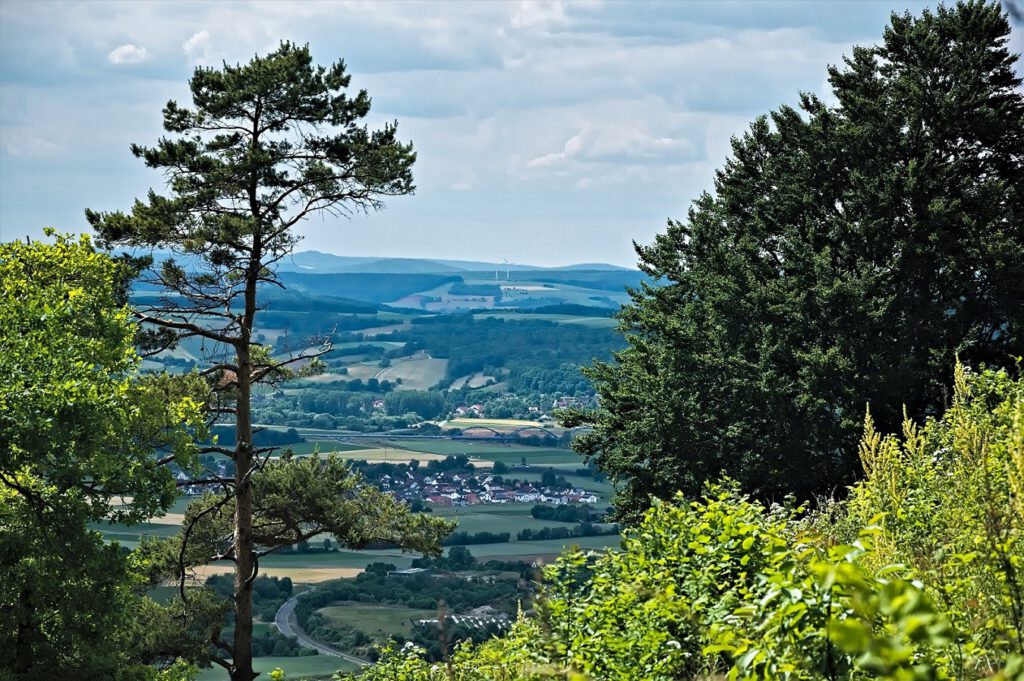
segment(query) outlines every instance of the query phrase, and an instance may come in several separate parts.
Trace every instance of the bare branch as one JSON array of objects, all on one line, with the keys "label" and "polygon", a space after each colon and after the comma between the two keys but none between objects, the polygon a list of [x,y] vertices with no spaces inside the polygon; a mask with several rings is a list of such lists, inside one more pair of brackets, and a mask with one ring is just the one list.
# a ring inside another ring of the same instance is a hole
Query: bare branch
[{"label": "bare branch", "polygon": [[238,340],[210,330],[190,322],[177,322],[161,318],[155,317],[136,311],[134,314],[140,321],[168,328],[188,331],[195,335],[201,336],[208,339],[234,346]]}]

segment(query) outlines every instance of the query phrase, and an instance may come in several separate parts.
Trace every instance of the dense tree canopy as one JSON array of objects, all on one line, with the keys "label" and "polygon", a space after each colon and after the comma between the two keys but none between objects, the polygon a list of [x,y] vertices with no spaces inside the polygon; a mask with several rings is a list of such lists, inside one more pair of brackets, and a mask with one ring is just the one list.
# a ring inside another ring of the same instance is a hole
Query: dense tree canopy
[{"label": "dense tree canopy", "polygon": [[178,494],[172,474],[158,464],[157,450],[176,457],[183,469],[197,466],[198,454],[190,436],[203,434],[202,392],[189,396],[190,379],[171,382],[162,377],[136,377],[139,358],[134,349],[135,326],[123,302],[125,269],[106,256],[95,252],[87,239],[58,238],[54,245],[37,242],[0,244],[0,573],[0,607],[9,619],[0,632],[0,676],[30,679],[56,677],[127,679],[153,675],[132,629],[139,601],[130,564],[118,545],[107,544],[87,523],[111,520],[131,523],[168,508]]},{"label": "dense tree canopy", "polygon": [[595,413],[570,415],[571,424],[594,424],[594,432],[577,440],[577,447],[624,483],[618,505],[620,515],[637,518],[653,496],[669,498],[677,491],[698,493],[704,481],[726,471],[750,491],[766,496],[826,494],[851,478],[856,467],[855,442],[866,402],[883,429],[899,424],[904,404],[911,414],[935,413],[948,398],[946,387],[957,355],[971,362],[1007,366],[1024,350],[1024,95],[1012,68],[1018,57],[1007,49],[1009,26],[996,3],[965,2],[916,16],[894,15],[880,45],[856,48],[842,66],[829,69],[835,105],[805,93],[798,108],[785,107],[755,121],[743,136],[733,140],[732,156],[716,175],[714,193],[697,198],[684,221],[672,221],[650,246],[637,246],[641,268],[666,285],[638,289],[620,319],[630,345],[611,363],[597,363],[586,372],[598,389],[602,407]]}]

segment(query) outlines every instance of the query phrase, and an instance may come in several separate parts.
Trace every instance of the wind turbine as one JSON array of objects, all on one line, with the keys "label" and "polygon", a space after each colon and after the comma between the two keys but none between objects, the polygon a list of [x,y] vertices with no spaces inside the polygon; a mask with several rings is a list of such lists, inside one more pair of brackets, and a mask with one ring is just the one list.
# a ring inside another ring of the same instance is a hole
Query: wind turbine
[{"label": "wind turbine", "polygon": [[510,264],[508,260],[503,258],[503,262],[506,266],[506,280],[510,282]]}]

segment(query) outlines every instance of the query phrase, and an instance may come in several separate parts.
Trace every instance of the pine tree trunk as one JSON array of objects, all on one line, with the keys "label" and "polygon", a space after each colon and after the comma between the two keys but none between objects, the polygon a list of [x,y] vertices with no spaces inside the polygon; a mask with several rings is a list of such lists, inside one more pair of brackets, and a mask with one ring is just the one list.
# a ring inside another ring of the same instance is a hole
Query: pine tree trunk
[{"label": "pine tree trunk", "polygon": [[253,585],[255,578],[255,556],[253,542],[253,499],[251,470],[255,463],[251,414],[251,393],[253,370],[251,361],[250,344],[256,308],[256,285],[260,262],[259,242],[256,238],[246,283],[245,306],[236,352],[237,364],[236,436],[235,543],[235,625],[232,681],[251,681],[256,677],[252,668],[253,604]]},{"label": "pine tree trunk", "polygon": [[254,677],[252,666],[252,634],[253,628],[252,607],[254,559],[252,529],[253,498],[250,471],[254,463],[250,404],[251,386],[251,369],[247,349],[238,352],[238,387],[236,436],[235,545],[236,568],[235,575],[235,619],[233,664],[236,672],[232,675],[233,681],[251,681]]}]

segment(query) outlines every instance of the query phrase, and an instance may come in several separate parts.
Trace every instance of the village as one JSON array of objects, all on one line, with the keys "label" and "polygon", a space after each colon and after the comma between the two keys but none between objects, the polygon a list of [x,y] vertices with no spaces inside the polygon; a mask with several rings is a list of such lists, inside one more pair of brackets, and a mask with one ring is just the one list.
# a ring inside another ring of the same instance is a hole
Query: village
[{"label": "village", "polygon": [[405,475],[384,475],[378,480],[379,487],[398,500],[404,501],[412,506],[425,503],[440,507],[467,506],[486,504],[526,503],[555,505],[576,504],[597,504],[600,499],[594,493],[564,484],[564,478],[555,478],[550,485],[540,486],[528,481],[512,479],[508,480],[496,475],[477,474],[470,470],[456,471],[421,471],[417,468],[409,468]]}]

